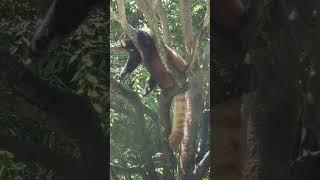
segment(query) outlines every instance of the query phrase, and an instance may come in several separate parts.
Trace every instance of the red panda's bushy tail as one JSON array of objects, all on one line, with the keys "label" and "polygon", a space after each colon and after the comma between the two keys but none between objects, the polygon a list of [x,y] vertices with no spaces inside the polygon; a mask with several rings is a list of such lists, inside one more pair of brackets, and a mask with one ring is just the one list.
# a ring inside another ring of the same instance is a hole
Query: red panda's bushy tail
[{"label": "red panda's bushy tail", "polygon": [[175,96],[175,106],[173,122],[172,129],[171,133],[169,137],[169,145],[172,147],[181,143],[184,137],[184,133],[186,124],[185,123],[187,106],[186,108],[186,94],[184,93],[182,93]]}]

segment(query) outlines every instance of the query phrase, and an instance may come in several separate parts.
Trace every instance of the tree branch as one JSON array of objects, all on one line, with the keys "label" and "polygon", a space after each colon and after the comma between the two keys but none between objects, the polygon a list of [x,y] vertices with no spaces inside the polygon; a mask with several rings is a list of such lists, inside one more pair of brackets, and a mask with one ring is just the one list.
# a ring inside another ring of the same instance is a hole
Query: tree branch
[{"label": "tree branch", "polygon": [[210,16],[210,1],[208,1],[207,6],[207,10],[205,15],[203,24],[202,26],[197,32],[193,39],[191,47],[191,57],[189,63],[188,70],[187,68],[186,73],[190,73],[193,66],[194,62],[198,59],[199,53],[200,44],[206,31],[209,29]]},{"label": "tree branch", "polygon": [[159,16],[162,27],[163,32],[164,42],[169,46],[171,46],[172,42],[171,34],[169,28],[168,19],[166,14],[167,14],[163,6],[163,5],[162,1],[159,0],[159,5],[157,9],[156,8],[157,12],[158,16]]},{"label": "tree branch", "polygon": [[210,165],[211,160],[210,151],[208,151],[204,156],[203,158],[195,168],[194,173],[196,177],[196,179],[202,179],[203,175],[204,176],[208,169]]},{"label": "tree branch", "polygon": [[126,18],[125,9],[125,4],[123,0],[117,0],[118,10],[118,14],[114,11],[112,9],[111,14],[111,16],[110,16],[112,20],[114,20],[120,23],[122,27],[125,31],[129,31],[129,25]]},{"label": "tree branch", "polygon": [[110,14],[111,19],[120,23],[121,25],[121,17],[120,19],[119,14],[115,13],[117,12],[111,11]]},{"label": "tree branch", "polygon": [[193,35],[192,28],[192,21],[191,8],[190,1],[188,0],[180,0],[180,11],[182,31],[184,39],[184,41],[187,51],[188,57],[187,55],[187,59],[188,63],[191,59],[190,59],[192,43],[192,33]]},{"label": "tree branch", "polygon": [[[136,2],[139,8],[147,19],[148,26],[150,27],[152,34],[157,50],[158,51],[162,61],[168,71],[172,73],[175,78],[175,80],[181,84],[183,84],[184,81],[185,83],[185,76],[181,76],[181,74],[169,61],[168,55],[165,50],[163,39],[161,35],[160,29],[157,21],[156,14],[152,11],[152,7],[149,5],[148,1],[140,0],[136,0]],[[139,46],[135,46],[138,48],[139,50]]]},{"label": "tree branch", "polygon": [[129,118],[135,117],[133,116],[135,115],[134,112],[128,110],[114,103],[111,103],[111,104],[110,108],[113,109],[118,112],[122,114],[127,116]]},{"label": "tree branch", "polygon": [[80,140],[80,145],[81,157],[84,161],[85,170],[80,170],[84,173],[82,178],[93,177],[98,180],[105,178],[106,166],[108,161],[107,152],[107,146],[103,132],[100,126],[100,121],[94,109],[87,98],[79,96],[67,91],[63,91],[59,89],[49,87],[45,81],[43,81],[36,77],[29,71],[20,64],[16,62],[7,49],[0,48],[0,77],[0,81],[2,85],[11,89],[16,99],[14,97],[8,98],[8,102],[16,102],[18,103],[15,110],[22,116],[39,120],[45,120],[45,123],[55,130],[60,130],[63,134]]},{"label": "tree branch", "polygon": [[202,159],[205,154],[205,153],[208,149],[209,132],[210,124],[209,125],[210,117],[210,111],[208,110],[206,110],[202,112],[202,117],[200,123],[200,127],[199,142],[197,148],[196,163],[197,163]]},{"label": "tree branch", "polygon": [[75,159],[70,155],[54,152],[42,145],[37,145],[22,141],[15,137],[1,134],[0,139],[0,149],[8,151],[14,154],[16,159],[19,161],[28,162],[33,162],[35,161],[40,163],[46,167],[52,169],[56,170],[58,174],[65,176],[66,174],[68,177],[68,179],[79,179],[83,173],[76,171],[82,168],[80,161]]},{"label": "tree branch", "polygon": [[122,47],[116,46],[112,46],[114,47],[110,47],[110,52],[113,53],[127,53],[126,49]]},{"label": "tree branch", "polygon": [[157,179],[157,177],[152,159],[152,154],[153,154],[149,147],[151,143],[146,131],[146,127],[144,119],[144,113],[142,103],[140,100],[138,95],[132,91],[128,90],[120,85],[120,84],[113,80],[111,80],[110,83],[110,88],[112,89],[119,94],[127,99],[129,103],[133,106],[135,110],[136,122],[136,128],[137,142],[141,145],[141,149],[143,159],[146,164],[146,168],[148,173],[149,178],[153,179]]},{"label": "tree branch", "polygon": [[[150,108],[143,104],[142,107],[143,105],[143,109],[146,115],[147,115],[154,121],[157,126],[159,126],[159,115]],[[127,102],[126,97],[120,96],[124,98],[120,98],[118,94],[118,96],[119,100],[123,102],[125,102],[123,101]],[[116,105],[115,104],[111,104],[113,108],[114,106],[116,109]],[[117,96],[115,93],[114,96]],[[121,108],[124,110],[126,109]]]}]

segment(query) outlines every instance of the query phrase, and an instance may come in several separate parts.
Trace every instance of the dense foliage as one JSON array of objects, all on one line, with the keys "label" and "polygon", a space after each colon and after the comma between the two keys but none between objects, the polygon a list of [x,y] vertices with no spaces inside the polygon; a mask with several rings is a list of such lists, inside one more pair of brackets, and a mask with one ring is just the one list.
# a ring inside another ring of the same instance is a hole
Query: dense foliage
[{"label": "dense foliage", "polygon": [[[116,175],[121,179],[129,179],[130,177],[134,179],[142,179],[141,172],[145,166],[141,156],[139,140],[135,132],[140,131],[140,127],[135,126],[137,121],[134,115],[135,111],[133,106],[124,98],[116,93],[113,93],[111,88],[111,108],[110,112],[111,122],[110,126],[111,166],[115,171]],[[132,73],[122,80],[120,80],[119,74],[127,59],[127,52],[114,50],[113,47],[120,47],[119,37],[124,33],[119,23],[115,21],[111,21],[110,28],[110,44],[111,48],[110,67],[110,78],[119,83],[124,87],[136,93],[139,97],[145,107],[157,115],[156,117],[151,117],[148,112],[144,115],[144,119],[147,133],[150,141],[149,147],[153,154],[152,158],[159,177],[163,174],[163,157],[161,153],[161,146],[158,109],[158,98],[160,94],[160,89],[156,88],[147,96],[143,98],[143,89],[150,76],[144,65],[141,65]],[[163,1],[164,8],[167,14],[170,33],[172,34],[172,47],[184,58],[186,58],[185,54],[186,50],[184,46],[181,28],[179,5],[179,1]],[[147,25],[146,20],[134,1],[125,0],[126,18],[132,27],[142,29],[146,31],[150,31]],[[193,3],[192,7],[192,11],[194,26],[194,31],[201,27],[206,10],[205,1],[198,1]],[[199,64],[205,74],[206,87],[201,87],[206,95],[205,99],[209,99],[209,63],[200,61]],[[118,10],[116,1],[112,1],[110,8],[114,11]],[[201,44],[200,54],[204,54],[206,44]],[[208,40],[208,34],[206,34],[204,39]],[[179,153],[177,148],[174,153]]]},{"label": "dense foliage", "polygon": [[[109,54],[107,50],[108,36],[108,23],[106,19],[106,13],[99,9],[91,12],[89,18],[67,39],[46,58],[47,62],[43,63],[38,69],[38,74],[42,79],[47,81],[51,86],[74,91],[75,93],[88,95],[97,112],[101,114],[102,123],[106,128],[106,119],[108,115],[104,113],[106,109],[105,106],[108,95],[108,88],[107,84],[108,80],[109,64],[107,60]],[[0,2],[0,37],[2,47],[9,47],[11,53],[18,61],[23,62],[27,61],[29,57],[30,42],[39,19],[47,6],[46,1],[25,1],[5,0]],[[71,154],[75,157],[79,156],[79,149],[75,146],[75,142],[71,142],[53,132],[48,130],[43,124],[39,124],[33,121],[25,121],[14,114],[9,114],[5,112],[1,112],[0,117],[0,134],[7,134],[16,136],[21,139],[31,143],[44,144],[56,151]],[[24,164],[13,161],[14,155],[4,151],[0,151],[0,179],[35,179],[58,179],[53,171],[35,163]],[[1,93],[10,93],[9,90],[1,88]]]}]

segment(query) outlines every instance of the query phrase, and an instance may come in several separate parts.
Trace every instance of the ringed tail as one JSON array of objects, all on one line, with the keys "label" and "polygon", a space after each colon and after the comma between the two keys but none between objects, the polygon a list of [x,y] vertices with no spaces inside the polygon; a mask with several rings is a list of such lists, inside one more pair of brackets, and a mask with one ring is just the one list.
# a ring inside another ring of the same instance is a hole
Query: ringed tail
[{"label": "ringed tail", "polygon": [[172,129],[171,133],[168,139],[169,140],[169,144],[172,148],[173,147],[180,144],[182,141],[184,137],[185,126],[186,126],[185,122],[186,116],[185,118],[186,112],[186,102],[185,93],[182,93],[175,96],[175,106],[173,122]]}]

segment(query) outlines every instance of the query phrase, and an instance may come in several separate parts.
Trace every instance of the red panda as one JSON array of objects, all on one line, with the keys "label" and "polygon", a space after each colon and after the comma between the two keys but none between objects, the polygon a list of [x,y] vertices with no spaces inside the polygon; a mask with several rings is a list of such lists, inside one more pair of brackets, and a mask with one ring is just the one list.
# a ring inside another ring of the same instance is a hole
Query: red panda
[{"label": "red panda", "polygon": [[[151,36],[146,32],[138,30],[137,35],[137,40],[140,47],[139,51],[142,59],[142,63],[147,67],[147,69],[151,75],[151,77],[146,87],[151,87],[147,93],[151,91],[155,85],[149,82],[156,82],[159,86],[161,90],[166,91],[174,87],[176,82],[170,73],[166,69],[162,62],[153,40]],[[185,93],[182,93],[175,96],[175,106],[173,122],[172,129],[171,133],[168,139],[170,146],[172,147],[181,143],[183,139],[184,135],[185,124],[186,106],[186,100]],[[182,57],[177,54],[176,52],[166,45],[165,46],[165,51],[169,59],[169,63],[171,63],[176,68],[179,73],[184,73],[187,67],[187,66]],[[131,72],[137,67],[135,66],[129,67],[128,64],[137,64],[132,62],[126,62],[126,71]],[[140,58],[128,58],[128,61],[138,61]]]},{"label": "red panda", "polygon": [[[186,111],[188,110],[186,106],[187,104],[186,99],[186,95],[185,93],[181,93],[175,96],[175,108],[174,112],[173,123],[171,133],[168,139],[169,141],[169,145],[172,147],[181,143],[184,137],[185,123],[186,123],[185,118],[186,120]],[[180,73],[185,73],[187,66],[185,62],[182,57],[169,47],[165,44],[165,49],[170,61],[174,66]]]},{"label": "red panda", "polygon": [[[138,43],[141,48],[141,53],[143,61],[147,67],[152,76],[154,76],[158,83],[160,88],[165,91],[173,87],[175,82],[172,76],[165,68],[158,53],[153,40],[151,36],[147,33],[143,31],[138,31],[137,36]],[[184,137],[186,113],[187,108],[186,107],[186,100],[185,93],[182,93],[175,96],[175,106],[173,122],[171,133],[168,139],[170,147],[172,147],[181,143]],[[181,56],[180,56],[173,50],[166,45],[165,46],[165,50],[168,56],[169,60],[180,73],[184,73],[187,67],[186,63],[184,61]]]},{"label": "red panda", "polygon": [[178,54],[172,49],[166,45],[165,44],[165,49],[170,61],[168,62],[171,62],[174,66],[180,73],[184,73],[187,67],[187,65],[181,56]]}]

